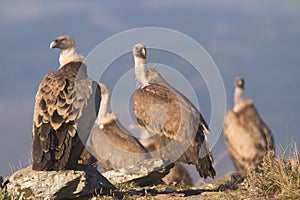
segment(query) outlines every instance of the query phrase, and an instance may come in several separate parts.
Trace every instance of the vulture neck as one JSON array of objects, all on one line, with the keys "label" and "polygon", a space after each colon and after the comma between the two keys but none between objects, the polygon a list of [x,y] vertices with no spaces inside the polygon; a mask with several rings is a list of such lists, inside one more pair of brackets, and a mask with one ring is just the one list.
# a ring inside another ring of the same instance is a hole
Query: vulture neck
[{"label": "vulture neck", "polygon": [[146,70],[145,68],[146,64],[146,60],[142,58],[136,57],[134,57],[135,65],[135,73],[138,83],[142,85],[141,86],[142,88],[148,85],[149,85],[148,80],[146,78],[145,70]]},{"label": "vulture neck", "polygon": [[100,107],[98,115],[98,118],[97,120],[100,124],[101,120],[103,120],[107,114],[108,109],[109,93],[110,92],[106,91],[105,92],[101,94],[101,100]]},{"label": "vulture neck", "polygon": [[244,89],[240,87],[236,87],[235,89],[234,98],[234,107],[235,107],[240,103],[243,101],[244,97]]},{"label": "vulture neck", "polygon": [[84,62],[84,58],[76,53],[76,52],[75,48],[69,48],[71,49],[66,49],[61,51],[59,58],[60,68],[66,64],[72,61],[79,61]]}]

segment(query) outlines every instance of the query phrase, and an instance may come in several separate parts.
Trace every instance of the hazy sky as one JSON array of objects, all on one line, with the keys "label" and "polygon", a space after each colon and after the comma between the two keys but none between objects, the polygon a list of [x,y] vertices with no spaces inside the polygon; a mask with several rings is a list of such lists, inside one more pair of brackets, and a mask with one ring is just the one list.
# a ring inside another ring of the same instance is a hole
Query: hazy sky
[{"label": "hazy sky", "polygon": [[[10,165],[16,168],[20,165],[24,167],[29,163],[31,147],[31,133],[34,99],[39,83],[47,72],[57,69],[58,65],[58,51],[49,50],[49,43],[58,36],[64,33],[70,33],[76,40],[78,52],[87,56],[93,48],[109,37],[122,31],[142,27],[162,27],[177,30],[191,37],[203,46],[215,62],[223,78],[227,97],[227,109],[232,108],[233,81],[236,76],[244,76],[246,83],[246,97],[253,99],[259,112],[274,134],[277,147],[286,146],[293,139],[300,144],[298,117],[300,97],[299,89],[300,61],[300,2],[296,0],[292,1],[261,1],[257,0],[247,1],[226,0],[222,1],[130,1],[125,4],[121,1],[70,1],[13,1],[4,0],[0,2],[0,42],[1,46],[0,63],[1,70],[0,77],[0,125],[2,138],[0,142],[0,175],[7,175],[11,173]],[[191,76],[189,80],[197,85],[196,92],[200,102],[201,112],[208,121],[211,115],[210,98],[204,81]],[[232,169],[231,162],[226,154],[226,147],[221,136],[219,142],[214,146],[213,151],[217,164],[216,169],[219,176]],[[151,62],[161,63],[169,65],[187,65],[183,61],[158,51],[149,51],[148,57]],[[110,70],[115,70],[116,74],[130,70],[133,66],[131,53],[122,56],[112,64]],[[114,77],[104,79],[110,87]],[[125,67],[117,69],[121,65]]]}]

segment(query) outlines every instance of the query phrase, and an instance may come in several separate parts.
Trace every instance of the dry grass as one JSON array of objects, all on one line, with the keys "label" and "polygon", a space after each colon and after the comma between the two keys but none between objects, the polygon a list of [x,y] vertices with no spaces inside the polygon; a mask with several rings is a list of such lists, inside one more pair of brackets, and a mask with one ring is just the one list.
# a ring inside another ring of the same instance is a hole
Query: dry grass
[{"label": "dry grass", "polygon": [[238,192],[242,195],[247,195],[248,198],[251,197],[259,198],[260,197],[276,199],[300,199],[300,174],[299,155],[296,144],[292,142],[292,145],[285,150],[282,154],[276,157],[274,156],[274,152],[270,152],[264,159],[262,164],[259,168],[259,171],[249,170],[245,182],[241,186]]},{"label": "dry grass", "polygon": [[0,188],[0,200],[6,200],[10,199],[8,194],[5,188],[3,189],[4,188]]},{"label": "dry grass", "polygon": [[3,181],[2,175],[0,178],[0,200],[6,200],[10,199],[10,198],[7,191],[6,186],[6,185],[8,182],[6,177]]}]

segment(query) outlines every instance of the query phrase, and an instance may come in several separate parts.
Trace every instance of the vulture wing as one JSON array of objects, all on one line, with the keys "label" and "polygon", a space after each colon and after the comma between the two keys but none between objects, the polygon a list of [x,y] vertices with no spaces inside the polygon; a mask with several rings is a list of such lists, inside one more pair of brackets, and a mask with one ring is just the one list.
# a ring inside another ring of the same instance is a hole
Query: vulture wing
[{"label": "vulture wing", "polygon": [[211,152],[207,141],[206,134],[208,131],[208,127],[202,116],[192,104],[190,101],[177,91],[166,86],[154,83],[147,86],[141,89],[136,90],[133,96],[133,105],[134,113],[139,124],[144,127],[152,134],[156,144],[156,148],[161,150],[164,159],[172,159],[173,161],[177,160],[189,164],[195,164],[200,176],[205,178],[208,176],[213,178],[215,175],[215,171],[212,165],[213,161]]},{"label": "vulture wing", "polygon": [[70,62],[62,67],[57,71],[51,72],[46,75],[39,86],[36,98],[33,121],[33,134],[32,147],[33,169],[38,170],[59,170],[72,168],[77,162],[84,148],[84,146],[95,121],[99,108],[101,98],[99,85],[87,77],[86,65],[81,62]]}]

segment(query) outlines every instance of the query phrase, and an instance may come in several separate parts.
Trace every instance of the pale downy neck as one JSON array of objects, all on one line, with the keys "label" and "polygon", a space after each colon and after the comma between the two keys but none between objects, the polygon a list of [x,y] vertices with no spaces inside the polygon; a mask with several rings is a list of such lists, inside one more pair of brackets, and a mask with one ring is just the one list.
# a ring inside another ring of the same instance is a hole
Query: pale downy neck
[{"label": "pale downy neck", "polygon": [[100,107],[97,120],[99,124],[101,121],[102,120],[103,120],[107,114],[108,110],[109,95],[109,91],[102,91],[104,92],[100,91],[102,92],[101,96],[101,100]]},{"label": "pale downy neck", "polygon": [[68,63],[70,59],[75,58],[80,56],[78,55],[77,54],[75,50],[75,48],[69,48],[71,49],[66,49],[61,51],[59,58],[60,67],[61,67]]},{"label": "pale downy neck", "polygon": [[244,89],[240,87],[235,87],[234,100],[234,106],[236,107],[239,103],[243,101],[244,97]]},{"label": "pale downy neck", "polygon": [[145,73],[146,61],[145,59],[137,57],[134,57],[135,65],[135,72],[136,78],[139,84],[141,84],[141,86],[142,88],[148,85],[149,85],[148,81],[147,81]]}]

